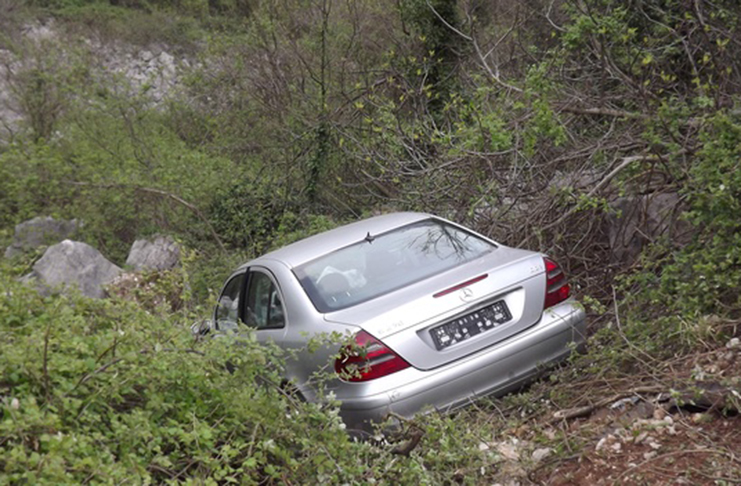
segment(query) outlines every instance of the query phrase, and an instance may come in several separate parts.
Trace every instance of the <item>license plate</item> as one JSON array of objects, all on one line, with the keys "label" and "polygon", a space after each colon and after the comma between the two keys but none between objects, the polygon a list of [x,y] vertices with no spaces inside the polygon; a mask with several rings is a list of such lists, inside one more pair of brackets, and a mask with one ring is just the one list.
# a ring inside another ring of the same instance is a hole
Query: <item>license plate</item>
[{"label": "license plate", "polygon": [[504,323],[512,319],[512,317],[504,301],[498,301],[491,305],[463,316],[431,329],[430,333],[437,350],[441,350],[466,340],[472,337],[495,328]]}]

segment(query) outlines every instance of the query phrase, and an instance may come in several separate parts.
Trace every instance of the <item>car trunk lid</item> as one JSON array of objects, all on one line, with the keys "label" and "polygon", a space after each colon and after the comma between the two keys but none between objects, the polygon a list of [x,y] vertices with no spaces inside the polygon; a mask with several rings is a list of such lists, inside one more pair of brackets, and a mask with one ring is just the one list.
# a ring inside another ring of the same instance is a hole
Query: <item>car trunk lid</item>
[{"label": "car trunk lid", "polygon": [[[406,287],[347,309],[325,314],[325,320],[359,326],[389,347],[416,368],[425,370],[444,365],[497,343],[537,323],[542,314],[545,291],[545,269],[542,254],[500,246],[494,251],[468,263]],[[464,329],[460,336],[456,336],[452,329]]]}]

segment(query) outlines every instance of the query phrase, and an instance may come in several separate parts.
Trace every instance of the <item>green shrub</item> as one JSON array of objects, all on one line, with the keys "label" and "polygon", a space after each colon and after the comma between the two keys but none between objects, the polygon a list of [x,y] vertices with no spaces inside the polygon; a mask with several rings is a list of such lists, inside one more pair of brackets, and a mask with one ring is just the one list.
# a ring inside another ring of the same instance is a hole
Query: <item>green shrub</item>
[{"label": "green shrub", "polygon": [[461,467],[477,472],[485,459],[475,452],[480,431],[449,418],[420,419],[417,426],[432,438],[407,456],[392,456],[388,447],[352,441],[344,430],[331,397],[318,404],[302,403],[283,394],[280,387],[283,353],[275,347],[258,344],[248,332],[237,339],[226,337],[194,341],[186,322],[146,312],[133,303],[120,300],[91,300],[74,296],[40,297],[35,291],[16,282],[2,266],[0,278],[0,483],[110,484],[134,480],[137,484],[171,483],[238,484],[396,484],[403,483],[438,484],[447,480]]},{"label": "green shrub", "polygon": [[[45,299],[3,277],[0,286],[1,379],[3,384],[3,419],[0,423],[2,482],[16,483],[22,481],[64,484],[85,482],[114,483],[135,478],[141,484],[191,478],[248,483],[291,476],[299,478],[335,474],[330,455],[356,448],[344,434],[333,410],[289,402],[273,384],[279,383],[280,353],[274,348],[260,346],[248,338],[236,346],[228,339],[208,339],[195,344],[187,326],[152,316],[127,303],[60,297]],[[314,447],[313,441],[326,442],[322,451]],[[227,361],[236,371],[226,372]],[[286,413],[292,413],[291,421],[284,420]]]},{"label": "green shrub", "polygon": [[217,190],[208,211],[209,217],[213,222],[216,229],[231,246],[249,251],[258,252],[263,249],[265,244],[272,236],[278,228],[285,212],[291,209],[296,202],[283,192],[281,187],[265,181],[253,181],[249,177],[224,185]]},{"label": "green shrub", "polygon": [[689,170],[683,191],[689,207],[685,217],[694,229],[694,239],[684,246],[677,248],[659,245],[645,259],[646,272],[634,278],[646,287],[641,296],[636,296],[631,300],[641,300],[684,318],[694,318],[710,314],[737,316],[741,310],[741,301],[737,290],[741,285],[741,221],[738,216],[741,205],[741,172],[738,167],[741,156],[741,123],[735,117],[719,112],[708,120],[699,138],[701,145]]}]

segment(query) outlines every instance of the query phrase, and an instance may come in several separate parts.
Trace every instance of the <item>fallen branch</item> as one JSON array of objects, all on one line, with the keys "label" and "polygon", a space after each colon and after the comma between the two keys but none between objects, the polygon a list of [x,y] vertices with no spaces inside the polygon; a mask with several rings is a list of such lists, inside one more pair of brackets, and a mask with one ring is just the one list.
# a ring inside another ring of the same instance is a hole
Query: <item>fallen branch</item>
[{"label": "fallen branch", "polygon": [[725,456],[730,458],[731,460],[738,461],[733,454],[723,450],[711,449],[697,448],[693,449],[679,450],[656,456],[634,465],[620,473],[613,483],[615,485],[623,484],[621,480],[624,476],[633,472],[652,462],[654,462],[674,456],[686,454],[712,454]]},{"label": "fallen branch", "polygon": [[599,108],[595,107],[591,108],[579,108],[566,106],[560,108],[560,111],[576,114],[598,116],[606,116],[619,118],[642,119],[647,119],[648,115],[620,110],[605,108]]},{"label": "fallen branch", "polygon": [[558,411],[554,413],[550,423],[587,416],[597,409],[624,398],[636,395],[651,393],[667,394],[665,396],[675,396],[663,407],[667,408],[692,406],[709,411],[724,411],[739,412],[733,406],[731,396],[735,396],[738,392],[714,382],[698,382],[682,388],[680,391],[672,390],[668,387],[658,385],[633,388],[598,401],[592,404]]},{"label": "fallen branch", "polygon": [[589,405],[558,411],[553,414],[553,419],[549,422],[554,422],[586,416],[590,414],[595,410],[623,398],[635,395],[649,393],[659,393],[667,390],[665,386],[647,386],[645,387],[637,387],[614,395]]},{"label": "fallen branch", "polygon": [[386,416],[388,418],[396,418],[401,424],[406,424],[409,428],[400,434],[403,438],[403,442],[395,446],[390,452],[395,455],[399,455],[408,456],[414,448],[415,449],[424,435],[424,431],[411,421],[405,417],[393,412],[389,412]]}]

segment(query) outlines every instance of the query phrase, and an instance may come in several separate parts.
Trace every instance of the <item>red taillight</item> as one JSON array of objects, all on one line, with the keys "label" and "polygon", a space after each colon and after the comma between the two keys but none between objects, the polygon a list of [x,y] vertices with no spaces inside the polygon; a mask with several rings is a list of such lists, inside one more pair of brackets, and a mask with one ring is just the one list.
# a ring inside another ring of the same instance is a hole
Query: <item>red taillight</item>
[{"label": "red taillight", "polygon": [[354,382],[368,381],[400,371],[410,366],[407,362],[378,340],[363,330],[354,336],[355,345],[348,346],[343,349],[340,356],[335,362],[335,370],[343,380]]},{"label": "red taillight", "polygon": [[567,299],[570,295],[570,288],[565,275],[559,265],[549,258],[545,257],[544,260],[546,268],[546,291],[544,309],[551,307]]}]

